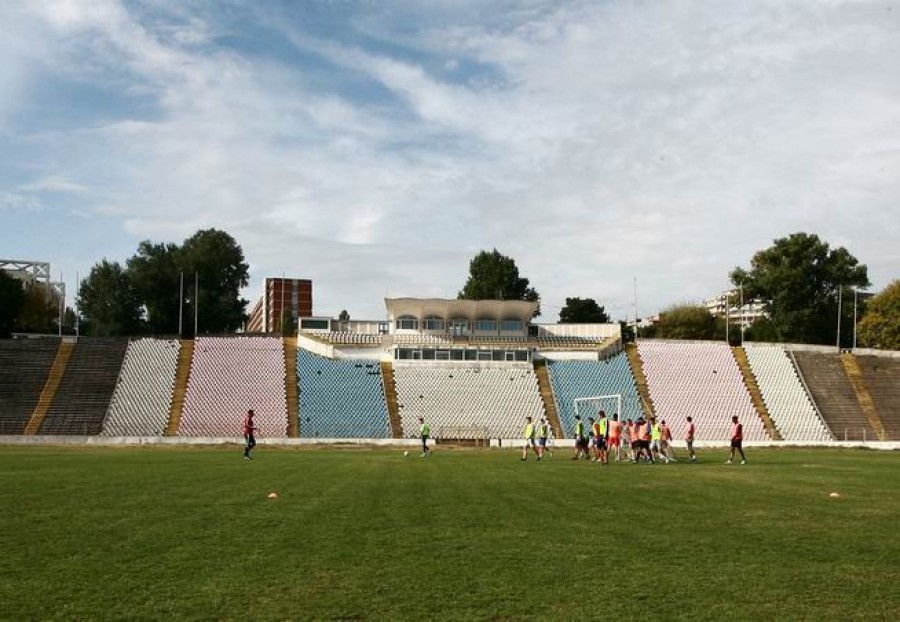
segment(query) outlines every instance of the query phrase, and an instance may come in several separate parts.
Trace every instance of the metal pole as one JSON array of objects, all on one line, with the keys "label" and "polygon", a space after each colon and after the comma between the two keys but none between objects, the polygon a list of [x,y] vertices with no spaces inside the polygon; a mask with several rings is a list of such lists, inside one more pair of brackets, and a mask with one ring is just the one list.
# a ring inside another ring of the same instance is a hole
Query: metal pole
[{"label": "metal pole", "polygon": [[637,294],[637,283],[636,276],[634,276],[634,301],[635,321],[634,336],[635,342],[637,342],[638,336],[638,317]]},{"label": "metal pole", "polygon": [[741,282],[739,286],[740,296],[740,306],[741,310],[740,321],[741,346],[743,346],[745,329],[746,320],[745,307],[743,293],[743,285]]},{"label": "metal pole", "polygon": [[[64,297],[60,291],[59,310],[58,335],[60,337],[62,337],[63,322],[64,312],[64,306],[65,302]],[[63,283],[63,274],[61,271],[60,276],[60,283]],[[64,284],[61,286],[64,287]]]},{"label": "metal pole", "polygon": [[857,314],[858,294],[858,290],[854,288],[854,296],[853,329],[853,336],[852,347],[854,351],[857,346]]},{"label": "metal pole", "polygon": [[836,344],[839,352],[840,350],[840,338],[841,328],[842,294],[842,285],[840,285],[839,288],[838,304],[837,327],[837,340]]},{"label": "metal pole", "polygon": [[78,271],[76,271],[76,287],[75,310],[75,323],[74,327],[76,340],[78,339],[80,330],[80,306],[78,303],[78,293],[80,289],[80,275]]},{"label": "metal pole", "polygon": [[179,307],[179,316],[178,325],[179,337],[183,339],[183,317],[184,295],[184,272],[182,271],[180,272]]},{"label": "metal pole", "polygon": [[199,273],[195,271],[194,301],[194,338],[196,339],[198,332],[198,319],[199,297]]},{"label": "metal pole", "polygon": [[724,296],[725,300],[725,330],[726,344],[730,345],[729,334],[729,328],[730,310],[729,305],[730,291],[726,291]]}]

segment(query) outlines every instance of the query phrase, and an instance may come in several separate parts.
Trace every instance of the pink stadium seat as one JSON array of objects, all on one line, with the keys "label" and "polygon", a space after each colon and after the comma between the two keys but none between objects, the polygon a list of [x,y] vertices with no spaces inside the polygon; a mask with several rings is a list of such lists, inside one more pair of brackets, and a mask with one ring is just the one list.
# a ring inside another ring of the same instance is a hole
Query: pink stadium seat
[{"label": "pink stadium seat", "polygon": [[240,437],[242,417],[249,408],[255,411],[260,437],[287,437],[287,411],[285,389],[285,366],[283,342],[280,338],[254,336],[250,337],[200,337],[196,340],[183,414],[178,429],[178,436]]}]

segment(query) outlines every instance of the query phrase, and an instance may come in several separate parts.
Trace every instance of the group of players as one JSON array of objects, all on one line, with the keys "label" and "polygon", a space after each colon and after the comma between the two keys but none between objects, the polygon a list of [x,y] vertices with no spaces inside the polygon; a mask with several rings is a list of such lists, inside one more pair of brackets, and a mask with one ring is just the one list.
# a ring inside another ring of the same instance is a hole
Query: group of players
[{"label": "group of players", "polygon": [[[632,463],[643,462],[677,462],[677,457],[672,442],[673,438],[671,429],[663,419],[657,422],[655,418],[620,421],[616,413],[608,420],[605,411],[599,410],[597,418],[589,417],[586,427],[580,416],[576,414],[574,428],[575,448],[572,460],[585,459],[607,464],[614,453],[616,463],[622,461],[623,456]],[[547,420],[542,418],[536,427],[531,417],[526,417],[524,432],[525,443],[521,459],[526,462],[530,448],[540,461],[549,450],[548,445],[551,429]],[[727,464],[732,463],[736,452],[740,453],[742,465],[747,463],[742,447],[743,427],[736,416],[732,418],[731,445],[731,454]],[[691,416],[687,418],[684,439],[690,461],[697,462],[697,456],[693,446],[696,434],[696,427]]]},{"label": "group of players", "polygon": [[[614,451],[616,462],[621,461],[623,453],[631,463],[646,461],[652,463],[678,461],[672,443],[672,431],[663,419],[657,424],[655,417],[645,421],[643,415],[635,421],[620,422],[617,413],[608,419],[604,410],[599,410],[597,419],[589,416],[587,428],[579,415],[575,415],[574,435],[575,439],[575,450],[572,460],[586,459],[605,464],[609,463],[610,454]],[[528,415],[524,429],[525,442],[521,460],[526,461],[531,447],[540,462],[549,449],[548,444],[551,434],[551,428],[546,418],[541,418],[537,426]],[[245,439],[244,460],[252,460],[251,453],[256,444],[254,433],[259,429],[255,424],[254,412],[251,408],[242,420],[242,431]],[[742,466],[747,461],[742,448],[743,428],[736,416],[732,417],[731,454],[726,464],[732,463],[736,451],[740,453]],[[693,447],[696,431],[695,424],[689,415],[684,438],[690,461],[697,462],[697,456]],[[430,427],[423,418],[419,418],[423,458],[432,454],[428,444]]]}]

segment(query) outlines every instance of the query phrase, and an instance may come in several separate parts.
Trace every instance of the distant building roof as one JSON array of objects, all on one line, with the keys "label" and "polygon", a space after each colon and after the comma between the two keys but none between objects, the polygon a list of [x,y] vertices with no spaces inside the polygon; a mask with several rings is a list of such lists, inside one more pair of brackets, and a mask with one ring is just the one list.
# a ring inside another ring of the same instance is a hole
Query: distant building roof
[{"label": "distant building roof", "polygon": [[505,320],[516,319],[526,322],[530,322],[540,303],[516,300],[472,300],[425,298],[385,298],[385,304],[391,320],[404,316],[412,316],[417,318],[436,317],[447,319],[465,319],[469,320],[484,319]]}]

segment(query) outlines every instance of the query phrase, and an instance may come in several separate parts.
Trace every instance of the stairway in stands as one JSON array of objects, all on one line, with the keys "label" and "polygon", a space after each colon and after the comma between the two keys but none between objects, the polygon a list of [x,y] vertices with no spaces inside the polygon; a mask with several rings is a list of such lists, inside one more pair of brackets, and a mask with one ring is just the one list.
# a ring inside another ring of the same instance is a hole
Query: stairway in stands
[{"label": "stairway in stands", "polygon": [[886,440],[884,427],[873,399],[869,392],[863,377],[862,371],[855,357],[852,353],[845,352],[841,354],[841,361],[843,365],[849,381],[855,393],[863,413],[877,436],[878,440]]},{"label": "stairway in stands", "polygon": [[177,369],[175,385],[168,424],[165,432],[165,436],[175,436],[177,433],[183,410],[189,379],[191,368],[191,364],[194,348],[194,340],[182,340]]},{"label": "stairway in stands", "polygon": [[382,361],[380,365],[386,403],[391,429],[392,437],[396,439],[403,438],[403,432],[400,413],[393,367],[390,361]]},{"label": "stairway in stands", "polygon": [[639,355],[636,343],[626,343],[625,349],[641,402],[645,417],[655,417],[655,410],[653,402],[650,396],[647,380],[643,367],[643,363]]},{"label": "stairway in stands", "polygon": [[297,370],[297,342],[296,338],[284,338],[285,378],[285,392],[287,403],[288,424],[287,429],[287,434],[289,438],[297,438],[299,433],[298,381]]},{"label": "stairway in stands", "polygon": [[61,342],[44,387],[33,413],[25,429],[24,434],[29,435],[34,435],[38,433],[49,410],[61,382],[75,346],[72,342]]},{"label": "stairway in stands", "polygon": [[762,421],[768,434],[772,440],[783,440],[781,435],[776,427],[769,414],[755,377],[752,372],[750,366],[746,353],[742,347],[732,347],[732,351],[742,374],[745,385],[751,398],[751,401]]},{"label": "stairway in stands", "polygon": [[554,437],[558,439],[566,437],[561,424],[555,398],[553,394],[552,387],[546,360],[542,359],[534,361],[534,369],[538,381],[540,394],[544,407],[547,418],[553,431]]}]

